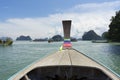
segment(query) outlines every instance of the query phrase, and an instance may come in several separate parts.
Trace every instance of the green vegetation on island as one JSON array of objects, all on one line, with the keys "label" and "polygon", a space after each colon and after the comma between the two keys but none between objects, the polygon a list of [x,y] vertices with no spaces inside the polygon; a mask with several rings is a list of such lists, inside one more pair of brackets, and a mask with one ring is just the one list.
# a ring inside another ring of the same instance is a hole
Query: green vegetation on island
[{"label": "green vegetation on island", "polygon": [[13,41],[12,38],[8,37],[1,37],[0,40],[0,46],[7,46],[12,45]]},{"label": "green vegetation on island", "polygon": [[109,30],[107,34],[106,32],[106,38],[109,38],[107,39],[113,42],[120,42],[120,11],[117,11],[115,16],[112,16],[110,25],[109,26]]},{"label": "green vegetation on island", "polygon": [[25,36],[21,35],[19,38],[18,36],[16,40],[19,41],[31,41],[32,40],[30,36]]},{"label": "green vegetation on island", "polygon": [[[53,37],[48,40],[48,42],[55,42],[64,41],[64,38],[60,35],[54,35]],[[76,38],[72,37],[70,38],[72,42],[76,42],[78,40]]]}]

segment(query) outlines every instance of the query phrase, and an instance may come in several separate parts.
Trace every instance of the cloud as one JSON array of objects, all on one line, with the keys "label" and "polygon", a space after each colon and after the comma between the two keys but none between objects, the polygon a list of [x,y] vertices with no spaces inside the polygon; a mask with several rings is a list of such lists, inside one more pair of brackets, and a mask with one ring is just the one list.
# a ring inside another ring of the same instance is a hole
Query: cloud
[{"label": "cloud", "polygon": [[101,13],[101,11],[112,10],[118,9],[120,6],[120,1],[111,1],[113,2],[109,2],[97,3],[91,3],[81,4],[77,5],[70,9],[69,8],[69,12],[96,12],[100,11]]},{"label": "cloud", "polygon": [[71,19],[72,21],[72,30],[71,35],[76,37],[80,37],[82,36],[84,32],[91,30],[96,30],[94,31],[101,35],[104,31],[107,31],[109,27],[108,26],[110,23],[111,16],[114,16],[116,11],[119,9],[120,5],[120,1],[114,1],[112,2],[95,3],[91,3],[83,4],[75,5],[75,6],[69,9],[65,10],[62,10],[64,11],[59,13],[53,14],[51,14],[46,17],[30,18],[15,18],[7,19],[6,21],[2,22],[0,22],[0,36],[10,36],[15,39],[17,36],[24,35],[29,35],[33,38],[46,37],[50,37],[56,34],[60,34],[63,35],[62,32],[62,20],[66,20]]},{"label": "cloud", "polygon": [[5,36],[7,33],[9,36],[13,36],[16,37],[22,35],[29,35],[33,37],[34,38],[44,37],[44,36],[48,37],[48,35],[46,35],[50,32],[49,31],[55,32],[53,28],[53,26],[51,26],[51,22],[48,20],[50,22],[45,21],[48,19],[44,18],[23,18],[25,19],[21,18],[22,19],[15,18],[17,19],[13,18],[15,19],[11,19],[5,20],[7,21],[1,24],[0,25],[0,30],[1,28],[0,34],[3,34],[1,35],[0,36]]}]

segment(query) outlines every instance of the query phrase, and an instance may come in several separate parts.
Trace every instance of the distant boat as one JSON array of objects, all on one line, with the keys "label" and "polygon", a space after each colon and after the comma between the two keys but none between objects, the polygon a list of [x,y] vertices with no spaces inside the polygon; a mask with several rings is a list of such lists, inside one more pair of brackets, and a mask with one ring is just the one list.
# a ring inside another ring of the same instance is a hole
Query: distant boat
[{"label": "distant boat", "polygon": [[92,43],[108,43],[108,41],[106,40],[92,40]]},{"label": "distant boat", "polygon": [[0,40],[0,46],[7,46],[12,45],[13,41],[11,38],[7,37],[1,37]]},{"label": "distant boat", "polygon": [[49,43],[54,42],[53,39],[49,39],[48,42]]},{"label": "distant boat", "polygon": [[14,75],[10,78],[7,80],[120,80],[120,77],[112,71],[110,70],[106,67],[100,64],[94,60],[80,52],[72,48],[72,45],[70,41],[70,31],[71,21],[67,20],[68,21],[63,21],[64,35],[64,42],[61,49],[55,53],[48,55],[47,57],[40,60],[28,66],[21,71]]}]

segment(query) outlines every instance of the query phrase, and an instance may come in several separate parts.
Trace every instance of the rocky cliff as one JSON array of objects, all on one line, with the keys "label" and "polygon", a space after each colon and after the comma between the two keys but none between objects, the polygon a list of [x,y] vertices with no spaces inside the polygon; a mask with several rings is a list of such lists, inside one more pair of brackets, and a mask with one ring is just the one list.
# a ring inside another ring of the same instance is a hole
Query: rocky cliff
[{"label": "rocky cliff", "polygon": [[31,41],[32,40],[30,36],[23,36],[23,35],[19,37],[18,36],[16,40],[19,41]]},{"label": "rocky cliff", "polygon": [[85,35],[82,36],[82,40],[99,40],[103,39],[92,30],[89,31],[83,34]]}]

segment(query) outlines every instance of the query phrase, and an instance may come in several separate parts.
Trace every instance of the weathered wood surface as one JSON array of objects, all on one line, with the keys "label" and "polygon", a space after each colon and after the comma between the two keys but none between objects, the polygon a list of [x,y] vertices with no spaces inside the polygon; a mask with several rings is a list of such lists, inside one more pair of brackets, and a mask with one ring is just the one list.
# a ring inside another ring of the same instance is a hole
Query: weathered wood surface
[{"label": "weathered wood surface", "polygon": [[120,78],[114,74],[106,68],[99,64],[93,60],[89,58],[83,54],[73,49],[69,50],[66,49],[66,50],[59,51],[50,55],[49,55],[45,58],[44,58],[41,60],[35,63],[34,63],[23,70],[24,71],[19,72],[19,74],[16,74],[14,79],[12,80],[17,80],[27,73],[35,68],[43,66],[48,66],[63,65],[73,65],[82,66],[95,67],[100,69],[114,80],[120,80]]}]

